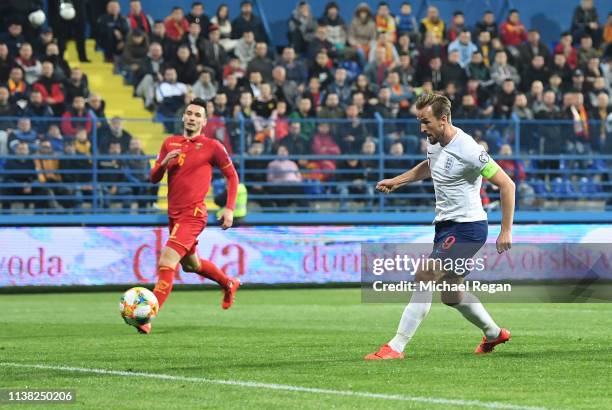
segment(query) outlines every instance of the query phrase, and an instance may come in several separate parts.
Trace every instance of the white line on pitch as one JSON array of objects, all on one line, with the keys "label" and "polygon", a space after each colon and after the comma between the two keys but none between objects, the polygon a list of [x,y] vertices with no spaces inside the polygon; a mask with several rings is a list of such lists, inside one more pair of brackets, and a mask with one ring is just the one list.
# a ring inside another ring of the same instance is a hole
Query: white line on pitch
[{"label": "white line on pitch", "polygon": [[191,377],[154,373],[122,371],[102,369],[59,366],[0,362],[0,366],[7,367],[39,369],[105,375],[129,377],[137,377],[157,379],[232,386],[261,389],[330,395],[356,397],[394,401],[401,401],[445,405],[466,406],[493,409],[524,410],[547,410],[542,407],[533,407],[497,402],[488,402],[476,400],[445,399],[441,398],[386,394],[345,390],[340,390],[317,388],[279,384],[248,381],[211,379],[196,377]]}]

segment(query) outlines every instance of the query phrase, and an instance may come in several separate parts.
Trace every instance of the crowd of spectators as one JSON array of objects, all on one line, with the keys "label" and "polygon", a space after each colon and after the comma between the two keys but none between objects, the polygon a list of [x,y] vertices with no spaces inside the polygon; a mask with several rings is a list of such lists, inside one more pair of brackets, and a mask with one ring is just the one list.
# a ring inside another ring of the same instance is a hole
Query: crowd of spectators
[{"label": "crowd of spectators", "polygon": [[[175,6],[164,20],[152,20],[140,0],[129,1],[129,10],[123,12],[118,1],[110,0],[96,24],[97,44],[151,111],[172,131],[186,103],[196,96],[208,101],[209,123],[205,133],[222,141],[231,153],[241,150],[241,132],[248,156],[277,155],[279,159],[272,162],[251,158],[245,164],[267,172],[246,174],[250,192],[270,193],[269,184],[285,185],[289,193],[304,180],[342,180],[339,190],[371,195],[364,182],[378,176],[360,161],[334,159],[310,161],[290,159],[292,155],[377,154],[379,145],[387,156],[422,154],[425,146],[414,122],[401,121],[415,118],[414,101],[422,92],[443,92],[453,103],[452,118],[486,145],[491,153],[507,155],[506,145],[515,147],[513,123],[517,120],[559,120],[551,126],[529,123],[521,128],[520,153],[571,153],[612,152],[612,104],[612,13],[602,22],[591,0],[582,0],[575,10],[571,25],[553,45],[542,42],[537,27],[525,27],[518,10],[509,10],[504,21],[496,22],[494,12],[486,10],[479,21],[469,27],[462,11],[456,11],[448,22],[442,19],[436,6],[428,6],[425,17],[417,19],[410,3],[404,1],[398,11],[382,0],[374,10],[366,3],[358,4],[349,22],[342,19],[339,2],[330,1],[321,16],[314,16],[308,2],[301,0],[287,20],[287,45],[273,48],[262,23],[249,0],[243,0],[238,11],[223,4],[208,16],[202,2],[193,2],[189,11]],[[37,38],[25,39],[18,24],[12,24],[0,38],[0,85],[0,115],[19,115],[30,120],[8,128],[8,152],[14,152],[18,142],[26,142],[30,153],[45,139],[57,150],[62,138],[79,146],[79,135],[91,136],[91,116],[105,117],[103,100],[89,93],[86,76],[76,67],[70,68],[58,53],[51,29],[43,30]],[[115,150],[113,125],[101,122],[98,143],[101,154]],[[51,113],[62,118],[55,127],[36,121],[36,117]],[[376,122],[378,116],[386,119],[381,142]],[[122,139],[119,150],[125,152],[130,143]],[[358,166],[367,175],[352,172]]]}]

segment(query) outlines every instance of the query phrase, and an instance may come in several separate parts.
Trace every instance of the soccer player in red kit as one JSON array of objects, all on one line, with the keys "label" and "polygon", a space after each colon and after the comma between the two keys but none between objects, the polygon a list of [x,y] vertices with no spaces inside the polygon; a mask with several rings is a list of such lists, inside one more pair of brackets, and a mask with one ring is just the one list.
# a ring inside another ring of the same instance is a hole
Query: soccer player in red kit
[{"label": "soccer player in red kit", "polygon": [[[221,143],[202,134],[207,121],[206,101],[196,98],[188,105],[182,118],[184,129],[183,135],[174,135],[166,138],[150,175],[150,181],[157,184],[168,171],[168,211],[170,235],[160,255],[157,271],[158,280],[153,292],[158,299],[160,310],[171,292],[175,275],[179,262],[185,272],[193,272],[217,282],[224,290],[223,309],[232,307],[235,293],[240,285],[240,280],[228,276],[211,261],[200,259],[196,252],[197,238],[207,224],[207,212],[204,201],[210,186],[213,166],[221,170],[227,182],[227,204],[221,217],[223,230],[232,227],[238,184],[238,177],[229,155]],[[151,332],[151,323],[137,327],[140,333],[147,333]]]}]

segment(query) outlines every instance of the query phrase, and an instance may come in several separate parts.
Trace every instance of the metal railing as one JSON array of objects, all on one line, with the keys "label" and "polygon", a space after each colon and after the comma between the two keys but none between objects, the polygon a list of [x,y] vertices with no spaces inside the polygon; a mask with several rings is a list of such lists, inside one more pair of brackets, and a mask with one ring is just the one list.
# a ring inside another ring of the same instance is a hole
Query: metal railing
[{"label": "metal railing", "polygon": [[[429,212],[433,209],[433,187],[430,180],[413,185],[387,196],[375,193],[375,181],[401,173],[425,158],[425,144],[414,119],[387,120],[376,114],[373,119],[357,120],[284,118],[273,123],[252,118],[210,119],[212,136],[220,140],[232,155],[241,179],[249,189],[249,212],[274,214],[327,213],[364,213]],[[610,125],[591,120],[588,135],[574,121],[522,121],[511,120],[454,120],[455,124],[487,144],[492,155],[517,182],[517,209],[533,211],[573,210],[603,213],[610,210],[612,199],[612,130]],[[105,120],[92,117],[92,129],[88,137],[92,147],[89,155],[44,154],[18,155],[12,152],[16,148],[15,138],[0,130],[0,199],[3,215],[42,214],[55,215],[138,214],[160,215],[164,213],[163,201],[158,201],[158,186],[147,182],[148,166],[155,156],[130,154],[110,155],[100,151],[100,130],[108,126]],[[267,164],[279,159],[275,149],[280,145],[292,146],[299,142],[306,153],[290,153],[285,159],[299,164],[299,181],[278,183],[278,172],[273,176]],[[331,138],[343,152],[314,154],[320,146],[311,146],[321,124],[329,124]],[[482,192],[484,205],[491,210],[499,209],[499,194],[486,182]],[[62,124],[59,118],[36,118],[31,121],[39,131],[54,123]],[[293,122],[300,123],[301,140],[282,135]],[[216,180],[209,204],[223,191],[223,183]],[[0,122],[16,127],[20,118],[3,117]],[[55,169],[44,169],[36,165],[51,161],[61,164]],[[21,169],[15,161],[30,160],[34,167]],[[347,160],[357,160],[362,166],[348,169]],[[373,143],[375,149],[368,151],[363,149],[365,140]],[[33,149],[40,146],[40,136],[29,142]],[[398,142],[402,149],[394,155],[388,153]],[[350,130],[356,130],[355,141],[349,142]],[[173,118],[166,125],[169,130],[177,125]],[[513,154],[499,155],[499,149],[511,150]],[[160,147],[165,135],[160,134],[157,142]],[[75,119],[78,128],[85,120]],[[277,131],[276,135],[270,133],[271,127]],[[3,145],[10,152],[2,152]]]}]

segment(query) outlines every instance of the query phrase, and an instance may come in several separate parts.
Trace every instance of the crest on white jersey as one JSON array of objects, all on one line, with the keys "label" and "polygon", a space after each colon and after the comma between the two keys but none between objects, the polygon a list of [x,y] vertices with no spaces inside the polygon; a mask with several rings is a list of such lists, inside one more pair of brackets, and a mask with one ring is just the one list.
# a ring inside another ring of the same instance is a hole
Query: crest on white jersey
[{"label": "crest on white jersey", "polygon": [[489,161],[489,156],[486,151],[483,150],[480,155],[479,158],[480,162],[484,163],[482,164],[487,164]]},{"label": "crest on white jersey", "polygon": [[445,171],[447,171],[447,172],[451,170],[454,163],[454,157],[450,156],[447,156],[444,167]]}]

